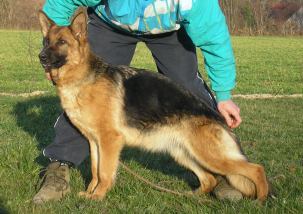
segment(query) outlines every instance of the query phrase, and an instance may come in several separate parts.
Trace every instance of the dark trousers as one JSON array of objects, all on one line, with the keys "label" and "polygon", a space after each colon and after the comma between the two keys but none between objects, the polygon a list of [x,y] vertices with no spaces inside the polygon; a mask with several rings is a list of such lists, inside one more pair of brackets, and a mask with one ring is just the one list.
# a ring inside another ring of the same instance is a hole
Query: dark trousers
[{"label": "dark trousers", "polygon": [[[204,82],[201,78],[198,71],[198,66],[196,52],[196,48],[186,33],[183,28],[177,31],[158,35],[140,36],[134,36],[116,29],[103,22],[94,12],[90,11],[89,12],[88,37],[91,49],[96,55],[100,56],[108,62],[114,65],[129,65],[133,57],[136,46],[138,42],[144,42],[151,52],[157,66],[158,72],[170,78],[187,89],[200,98],[206,101],[211,106],[216,109],[216,102],[210,93]],[[71,162],[77,166],[89,155],[89,145],[87,141],[71,123],[65,113],[61,113],[55,124],[55,137],[53,142],[44,149],[44,155],[51,159]]]}]

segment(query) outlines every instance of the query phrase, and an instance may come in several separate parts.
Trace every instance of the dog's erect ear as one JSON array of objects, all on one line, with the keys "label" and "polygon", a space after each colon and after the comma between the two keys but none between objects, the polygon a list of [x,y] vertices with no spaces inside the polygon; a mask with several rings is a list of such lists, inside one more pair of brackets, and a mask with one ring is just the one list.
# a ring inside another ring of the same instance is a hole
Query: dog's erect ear
[{"label": "dog's erect ear", "polygon": [[87,30],[87,19],[86,15],[82,12],[80,12],[80,13],[76,15],[71,24],[71,29],[74,36],[78,39],[83,37],[86,36]]},{"label": "dog's erect ear", "polygon": [[44,37],[46,37],[50,28],[50,27],[53,23],[47,16],[44,12],[40,10],[38,13],[38,15],[40,23],[41,29],[43,36]]}]

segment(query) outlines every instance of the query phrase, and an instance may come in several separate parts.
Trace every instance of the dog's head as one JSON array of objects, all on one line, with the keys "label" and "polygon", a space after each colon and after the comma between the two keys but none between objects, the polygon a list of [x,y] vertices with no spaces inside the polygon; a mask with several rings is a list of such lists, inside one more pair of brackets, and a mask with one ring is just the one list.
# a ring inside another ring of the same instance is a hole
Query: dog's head
[{"label": "dog's head", "polygon": [[87,35],[87,21],[85,13],[79,13],[73,20],[70,26],[66,26],[62,27],[56,25],[53,21],[48,18],[44,12],[40,11],[38,15],[43,36],[43,48],[39,55],[40,62],[47,73],[48,72],[52,72],[52,70],[57,70],[62,67],[66,65],[72,66],[76,66],[82,61],[81,58],[83,58],[83,48],[86,48],[87,40],[86,33]]}]

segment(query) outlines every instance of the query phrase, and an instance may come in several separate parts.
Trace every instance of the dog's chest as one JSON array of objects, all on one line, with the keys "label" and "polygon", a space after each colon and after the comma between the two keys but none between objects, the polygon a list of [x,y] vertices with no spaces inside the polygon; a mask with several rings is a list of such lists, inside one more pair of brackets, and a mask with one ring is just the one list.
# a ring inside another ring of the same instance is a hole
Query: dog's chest
[{"label": "dog's chest", "polygon": [[60,97],[62,107],[67,114],[70,120],[76,125],[75,123],[79,123],[80,122],[81,114],[81,106],[79,100],[79,92],[80,92],[79,88],[75,87],[63,87],[57,90]]},{"label": "dog's chest", "polygon": [[77,98],[79,94],[79,89],[78,91],[77,87],[61,87],[58,89],[58,93],[59,95],[61,100],[62,106],[64,109],[67,108],[72,108],[76,105],[77,101]]}]

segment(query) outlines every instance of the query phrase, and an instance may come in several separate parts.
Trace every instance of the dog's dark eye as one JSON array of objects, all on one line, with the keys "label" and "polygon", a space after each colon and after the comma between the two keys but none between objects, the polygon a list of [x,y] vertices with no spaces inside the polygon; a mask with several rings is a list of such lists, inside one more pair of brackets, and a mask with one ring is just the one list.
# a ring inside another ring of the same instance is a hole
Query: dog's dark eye
[{"label": "dog's dark eye", "polygon": [[67,43],[65,40],[61,39],[59,41],[58,39],[57,45],[62,45]]}]

